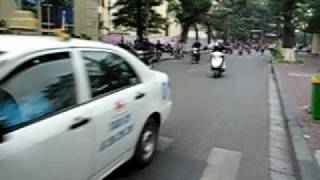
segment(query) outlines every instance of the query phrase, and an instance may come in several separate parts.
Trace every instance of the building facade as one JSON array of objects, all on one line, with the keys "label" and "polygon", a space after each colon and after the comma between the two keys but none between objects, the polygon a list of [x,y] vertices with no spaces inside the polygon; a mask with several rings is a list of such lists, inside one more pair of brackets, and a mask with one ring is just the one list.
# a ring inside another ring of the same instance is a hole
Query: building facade
[{"label": "building facade", "polygon": [[11,0],[0,0],[0,19],[2,19],[8,22],[11,14],[14,10],[18,9],[17,3],[15,1]]},{"label": "building facade", "polygon": [[[33,12],[39,21],[38,31],[44,33],[52,31],[54,29],[63,27],[68,30],[69,33],[79,36],[85,36],[93,39],[97,39],[108,32],[120,32],[135,35],[135,31],[123,31],[123,29],[115,29],[112,23],[113,16],[111,15],[117,10],[110,7],[118,0],[0,0],[0,20],[2,19],[9,22],[14,11],[17,10],[27,10]],[[150,34],[150,36],[179,36],[181,31],[180,25],[176,21],[173,15],[168,12],[168,3],[166,1],[160,6],[154,8],[158,12],[170,22],[167,30],[161,30],[159,34]]]},{"label": "building facade", "polygon": [[84,35],[93,39],[98,39],[99,35],[99,15],[98,11],[101,0],[0,0],[0,18],[10,23],[11,16],[15,10],[25,10],[33,12],[41,23],[38,28],[38,31],[45,33],[49,31],[54,29],[63,27],[71,33],[79,36]]}]

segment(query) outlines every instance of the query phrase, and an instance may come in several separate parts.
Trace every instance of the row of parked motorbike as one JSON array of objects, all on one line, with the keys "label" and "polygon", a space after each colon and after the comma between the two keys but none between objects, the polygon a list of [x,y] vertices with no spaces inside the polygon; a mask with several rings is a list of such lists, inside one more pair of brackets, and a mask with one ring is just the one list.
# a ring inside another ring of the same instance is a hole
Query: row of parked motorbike
[{"label": "row of parked motorbike", "polygon": [[170,55],[176,59],[180,59],[183,58],[184,54],[184,52],[178,50],[170,49],[160,49],[152,48],[154,49],[140,50],[136,50],[135,53],[136,56],[147,65],[151,67],[156,63],[159,63],[161,60],[164,53]]}]

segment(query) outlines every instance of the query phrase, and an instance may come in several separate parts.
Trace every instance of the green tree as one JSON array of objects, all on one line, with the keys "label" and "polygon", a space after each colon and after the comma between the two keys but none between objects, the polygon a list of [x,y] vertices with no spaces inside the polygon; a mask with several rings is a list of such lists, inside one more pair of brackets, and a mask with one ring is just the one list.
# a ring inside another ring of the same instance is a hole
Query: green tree
[{"label": "green tree", "polygon": [[182,40],[185,41],[187,40],[187,36],[190,28],[192,26],[194,26],[197,34],[197,27],[196,25],[202,22],[202,19],[204,19],[211,8],[212,2],[211,0],[178,0],[180,1],[171,0],[170,2],[169,11],[173,12],[175,15],[182,28],[181,37]]},{"label": "green tree", "polygon": [[113,19],[113,23],[117,29],[117,27],[123,27],[132,30],[136,30],[136,34],[139,39],[143,38],[143,36],[149,32],[157,32],[161,29],[165,29],[166,23],[166,19],[162,17],[159,13],[154,10],[153,7],[161,5],[162,0],[119,0],[114,4],[113,8],[117,9],[117,12],[111,14],[116,17]]},{"label": "green tree", "polygon": [[[208,26],[208,32],[211,28],[217,32],[219,38],[223,38],[227,40],[230,39],[240,39],[244,40],[249,39],[250,31],[254,29],[264,29],[267,22],[266,17],[268,17],[268,8],[264,0],[256,1],[258,0],[225,0],[215,4],[211,9],[207,17],[208,17],[205,21],[206,26]],[[210,34],[207,35],[210,36]]]},{"label": "green tree", "polygon": [[281,0],[283,1],[275,0],[270,0],[269,5],[270,5],[270,9],[275,19],[277,19],[282,26],[283,26],[282,30],[282,34],[283,48],[287,48],[292,49],[295,45],[295,30],[298,26],[301,21],[302,18],[297,15],[302,14],[298,12],[302,9],[299,7],[299,3],[304,2],[304,0]]},{"label": "green tree", "polygon": [[307,25],[305,30],[308,32],[313,33],[320,33],[320,0],[306,0],[307,7],[305,11],[304,17],[306,17],[303,19],[306,19]]}]

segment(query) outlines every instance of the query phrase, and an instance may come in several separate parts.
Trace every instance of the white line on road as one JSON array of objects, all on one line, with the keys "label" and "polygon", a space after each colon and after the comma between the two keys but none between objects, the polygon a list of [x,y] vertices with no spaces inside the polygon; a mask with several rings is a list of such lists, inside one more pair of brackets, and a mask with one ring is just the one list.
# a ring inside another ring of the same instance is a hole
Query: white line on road
[{"label": "white line on road", "polygon": [[313,76],[313,74],[299,73],[288,73],[289,76],[296,77],[309,78]]},{"label": "white line on road", "polygon": [[207,161],[208,165],[204,171],[204,172],[200,180],[236,180],[239,166],[241,157],[242,157],[242,153],[240,152],[217,148],[213,148],[209,155],[208,159]]},{"label": "white line on road", "polygon": [[193,69],[189,69],[188,72],[190,73],[195,71],[195,68],[191,68]]}]

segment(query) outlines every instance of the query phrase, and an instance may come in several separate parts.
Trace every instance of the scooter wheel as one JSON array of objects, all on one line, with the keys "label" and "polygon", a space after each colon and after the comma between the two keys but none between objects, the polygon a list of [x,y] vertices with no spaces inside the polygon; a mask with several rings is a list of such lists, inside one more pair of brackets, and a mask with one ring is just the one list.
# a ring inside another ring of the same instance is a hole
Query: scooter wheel
[{"label": "scooter wheel", "polygon": [[218,78],[220,74],[218,73],[220,72],[214,72],[213,74],[213,78]]}]

